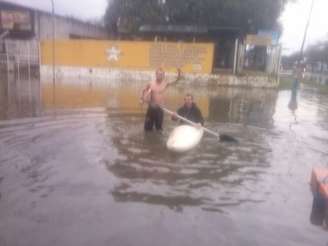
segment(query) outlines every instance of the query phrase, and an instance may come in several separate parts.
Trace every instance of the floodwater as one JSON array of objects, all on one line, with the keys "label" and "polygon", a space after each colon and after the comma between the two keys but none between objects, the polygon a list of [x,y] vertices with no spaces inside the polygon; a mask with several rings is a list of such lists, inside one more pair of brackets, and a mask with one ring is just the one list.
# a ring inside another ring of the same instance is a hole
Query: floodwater
[{"label": "floodwater", "polygon": [[166,100],[168,108],[175,109],[180,105],[186,92],[192,92],[206,119],[206,127],[238,138],[239,144],[223,143],[208,135],[204,136],[200,145],[190,152],[178,155],[168,152],[164,145],[169,133],[176,124],[166,116],[164,133],[144,134],[143,129],[143,119],[146,108],[138,103],[138,95],[143,83],[130,81],[103,81],[75,79],[57,82],[54,91],[52,83],[13,78],[2,78],[0,85],[0,246],[7,246],[122,245],[244,245],[296,245],[328,245],[327,231],[323,227],[312,225],[310,219],[312,203],[309,181],[312,167],[327,166],[328,147],[328,95],[320,93],[315,87],[303,85],[297,93],[286,90],[256,90],[180,84],[169,89]]}]

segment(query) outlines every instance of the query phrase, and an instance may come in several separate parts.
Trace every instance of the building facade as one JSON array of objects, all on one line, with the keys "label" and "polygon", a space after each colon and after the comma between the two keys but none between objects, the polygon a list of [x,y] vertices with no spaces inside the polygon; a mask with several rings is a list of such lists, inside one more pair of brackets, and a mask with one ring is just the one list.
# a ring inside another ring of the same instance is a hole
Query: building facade
[{"label": "building facade", "polygon": [[[0,1],[0,39],[8,38],[11,39],[22,39],[26,40],[35,39],[42,41],[53,37],[53,17],[51,13],[15,4],[5,1]],[[60,39],[74,39],[78,38],[89,39],[105,39],[108,37],[106,29],[102,25],[97,25],[82,21],[73,18],[55,15],[55,38]]]}]

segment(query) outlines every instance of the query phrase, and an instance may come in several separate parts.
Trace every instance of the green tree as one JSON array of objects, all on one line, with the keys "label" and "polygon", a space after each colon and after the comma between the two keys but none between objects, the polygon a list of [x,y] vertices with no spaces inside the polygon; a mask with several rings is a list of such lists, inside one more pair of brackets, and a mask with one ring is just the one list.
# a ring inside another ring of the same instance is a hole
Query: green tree
[{"label": "green tree", "polygon": [[[307,63],[312,64],[320,63],[321,64],[327,64],[328,66],[328,39],[327,41],[321,42],[318,43],[310,46],[309,47],[306,51],[305,55]],[[321,69],[323,69],[323,66],[321,66]]]},{"label": "green tree", "polygon": [[[324,41],[322,41],[315,44],[309,46],[306,50],[304,54],[304,59],[307,64],[314,64],[319,63],[328,65],[328,40]],[[282,61],[283,66],[287,67],[291,67],[297,63],[300,58],[300,52],[296,52],[288,56],[283,56]]]},{"label": "green tree", "polygon": [[109,0],[105,16],[105,23],[112,32],[119,20],[121,26],[128,31],[135,31],[143,24],[165,24],[188,25],[220,26],[237,27],[241,29],[244,33],[251,32],[255,32],[260,29],[268,29],[281,30],[278,20],[279,15],[283,9],[285,4],[289,0]]},{"label": "green tree", "polygon": [[296,52],[289,55],[286,55],[282,57],[282,65],[284,68],[285,69],[292,69],[298,60],[299,60],[300,56],[300,52]]}]

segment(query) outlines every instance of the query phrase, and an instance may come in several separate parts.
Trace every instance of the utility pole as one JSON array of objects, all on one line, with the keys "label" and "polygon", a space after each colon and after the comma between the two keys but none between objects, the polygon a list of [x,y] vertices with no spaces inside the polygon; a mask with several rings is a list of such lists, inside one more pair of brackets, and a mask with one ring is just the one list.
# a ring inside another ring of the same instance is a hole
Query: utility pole
[{"label": "utility pole", "polygon": [[299,62],[301,62],[303,60],[304,50],[306,40],[309,27],[311,20],[314,4],[314,0],[312,0],[312,1],[309,14],[305,29],[304,34],[303,40],[301,48]]},{"label": "utility pole", "polygon": [[314,0],[312,0],[310,9],[309,14],[305,28],[304,35],[301,47],[299,58],[296,65],[295,71],[295,75],[296,79],[294,81],[292,85],[292,97],[294,93],[295,94],[294,96],[296,99],[297,93],[297,92],[301,78],[303,78],[304,74],[304,69],[301,65],[304,55],[304,51],[307,35],[309,27],[311,21],[312,13],[314,5]]},{"label": "utility pole", "polygon": [[53,105],[55,106],[56,101],[55,99],[56,81],[56,68],[55,51],[55,42],[56,34],[55,11],[55,7],[54,0],[51,0],[52,8],[52,68],[53,86]]}]

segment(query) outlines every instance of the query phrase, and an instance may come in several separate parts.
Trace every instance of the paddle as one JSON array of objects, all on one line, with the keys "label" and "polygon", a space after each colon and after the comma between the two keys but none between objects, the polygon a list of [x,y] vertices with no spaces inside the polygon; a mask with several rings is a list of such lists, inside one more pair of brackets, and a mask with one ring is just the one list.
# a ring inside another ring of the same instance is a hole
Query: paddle
[{"label": "paddle", "polygon": [[[238,143],[238,140],[231,136],[224,134],[220,134],[204,127],[202,125],[203,130],[209,134],[212,135],[216,137],[221,141],[231,142]],[[163,110],[165,112],[176,117],[181,120],[195,127],[199,127],[199,125],[198,124],[183,117],[179,115],[174,112],[169,110],[162,106],[161,107]]]}]

